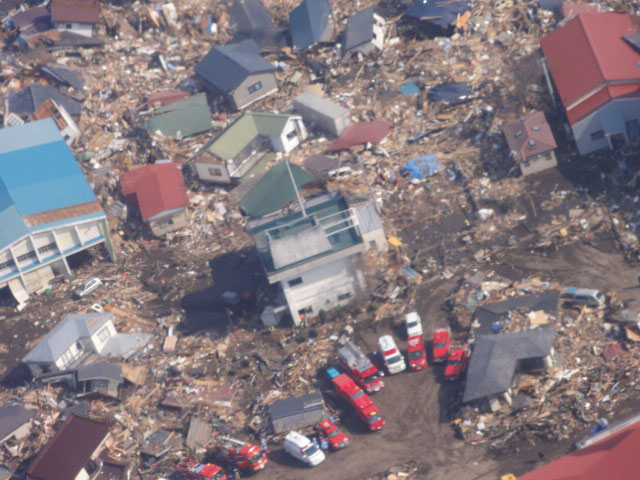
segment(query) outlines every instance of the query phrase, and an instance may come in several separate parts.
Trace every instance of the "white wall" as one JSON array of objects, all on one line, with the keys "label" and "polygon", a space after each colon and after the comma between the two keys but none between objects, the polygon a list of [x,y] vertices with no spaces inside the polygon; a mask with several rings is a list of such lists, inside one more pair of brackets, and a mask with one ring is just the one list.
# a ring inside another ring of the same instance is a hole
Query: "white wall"
[{"label": "white wall", "polygon": [[[99,330],[90,337],[90,341],[96,353],[100,353],[102,349],[109,339],[117,334],[117,332],[111,320],[109,320]],[[102,341],[99,338],[99,334],[104,330],[102,329],[107,329],[109,336],[106,340]]]},{"label": "white wall", "polygon": [[[221,164],[201,163],[194,163],[197,175],[200,180],[221,183],[230,183],[231,179],[230,178],[229,173],[225,165]],[[220,168],[223,174],[219,176],[210,174],[210,168]]]},{"label": "white wall", "polygon": [[[282,133],[279,137],[273,136],[269,137],[271,145],[274,151],[288,153],[298,146],[307,136],[306,128],[305,128],[301,118],[292,118],[287,123]],[[295,134],[291,139],[286,137],[293,132]]]},{"label": "white wall", "polygon": [[385,26],[385,22],[383,18],[378,15],[374,13],[374,17],[373,34],[372,44],[380,50],[382,50],[384,45]]},{"label": "white wall", "polygon": [[[313,310],[309,317],[315,317],[320,310],[327,310],[350,302],[356,294],[360,292],[359,283],[352,257],[346,257],[305,272],[300,275],[302,283],[292,287],[288,283],[292,278],[280,282],[287,300],[292,318],[297,325],[301,321],[297,311],[310,306]],[[349,298],[339,301],[338,296],[347,293],[352,294]]]},{"label": "white wall", "polygon": [[71,23],[73,22],[68,23],[56,22],[55,26],[58,30],[63,31],[70,31],[74,33],[88,37],[92,37],[92,24],[80,23]]}]

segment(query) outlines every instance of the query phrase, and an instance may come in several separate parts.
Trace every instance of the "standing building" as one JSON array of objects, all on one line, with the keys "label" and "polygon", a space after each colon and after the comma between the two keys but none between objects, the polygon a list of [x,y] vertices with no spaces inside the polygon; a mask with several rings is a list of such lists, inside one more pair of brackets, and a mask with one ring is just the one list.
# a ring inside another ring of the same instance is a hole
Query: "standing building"
[{"label": "standing building", "polygon": [[372,247],[386,249],[386,241],[383,228],[372,201],[348,202],[340,192],[330,192],[304,202],[305,215],[299,208],[249,221],[248,228],[252,235],[269,283],[273,284],[280,283],[293,321],[297,325],[307,318],[317,316],[321,310],[328,310],[347,303],[366,288],[364,277],[356,262],[358,255]]},{"label": "standing building", "polygon": [[100,12],[98,3],[91,0],[52,0],[51,5],[51,17],[55,28],[61,31],[68,31],[80,35],[92,38],[94,25],[100,21]]},{"label": "standing building", "polygon": [[55,273],[72,274],[66,258],[92,246],[104,244],[112,260],[116,258],[111,241],[105,213],[53,120],[49,118],[17,126],[0,129],[0,288],[8,286],[19,303],[27,299],[30,293],[44,290]]},{"label": "standing building", "polygon": [[513,159],[520,168],[523,177],[556,166],[557,162],[555,154],[556,143],[552,132],[543,112],[536,111],[516,121],[503,124],[503,131]]}]

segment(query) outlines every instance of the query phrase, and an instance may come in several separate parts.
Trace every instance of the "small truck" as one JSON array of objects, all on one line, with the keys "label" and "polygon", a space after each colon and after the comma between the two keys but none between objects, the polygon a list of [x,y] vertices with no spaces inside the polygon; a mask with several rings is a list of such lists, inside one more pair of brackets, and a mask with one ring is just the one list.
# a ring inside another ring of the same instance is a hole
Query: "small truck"
[{"label": "small truck", "polygon": [[368,393],[373,393],[378,391],[384,387],[384,383],[381,378],[381,374],[371,361],[354,342],[348,342],[345,346],[338,349],[338,358],[341,364],[350,374],[361,387]]},{"label": "small truck", "polygon": [[187,459],[183,462],[175,465],[176,472],[178,472],[179,476],[178,478],[192,480],[227,480],[227,476],[223,468],[217,465],[209,463],[205,464],[199,463],[192,459]]},{"label": "small truck", "polygon": [[254,473],[258,472],[264,468],[268,462],[266,455],[262,449],[250,443],[220,434],[215,438],[214,453],[229,465],[235,465],[241,470],[248,473]]},{"label": "small truck", "polygon": [[339,373],[335,368],[329,368],[327,372],[333,383],[336,391],[341,398],[353,407],[360,418],[366,422],[371,431],[377,431],[384,427],[386,423],[382,415],[368,395],[359,387],[355,383],[348,375]]}]

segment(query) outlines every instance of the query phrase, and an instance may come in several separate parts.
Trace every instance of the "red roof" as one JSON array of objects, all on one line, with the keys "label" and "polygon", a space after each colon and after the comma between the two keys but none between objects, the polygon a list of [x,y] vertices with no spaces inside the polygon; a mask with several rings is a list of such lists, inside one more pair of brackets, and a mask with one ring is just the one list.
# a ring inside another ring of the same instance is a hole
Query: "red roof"
[{"label": "red roof", "polygon": [[546,35],[540,42],[549,69],[563,104],[567,110],[568,119],[572,125],[612,99],[640,90],[640,53],[623,40],[621,36],[635,33],[631,15],[609,12],[601,13],[582,13],[569,20],[565,25]]},{"label": "red roof", "polygon": [[165,211],[186,207],[189,203],[184,182],[184,178],[179,165],[174,163],[147,165],[121,174],[120,179],[122,193],[126,203],[133,207],[138,206],[144,222]]},{"label": "red roof", "polygon": [[51,5],[52,18],[53,22],[89,23],[94,24],[100,21],[99,12],[100,14],[98,3],[93,1],[71,0],[52,0]]},{"label": "red roof", "polygon": [[327,148],[327,152],[331,152],[348,149],[353,146],[369,143],[376,144],[386,137],[391,130],[392,126],[389,122],[383,121],[371,121],[367,122],[358,122],[350,124],[334,143]]},{"label": "red roof", "polygon": [[593,480],[616,479],[628,479],[637,478],[640,467],[640,456],[638,452],[640,448],[640,423],[637,423],[589,446],[571,453],[543,467],[523,476],[517,477],[521,480]]},{"label": "red roof", "polygon": [[523,161],[528,157],[552,150],[557,147],[553,134],[543,112],[536,111],[527,116],[516,121],[503,125],[503,131],[510,149],[515,155],[516,161]]},{"label": "red roof", "polygon": [[596,3],[584,3],[566,2],[566,1],[561,4],[562,17],[565,18],[571,15],[575,15],[583,13],[595,13],[600,11],[600,6]]}]

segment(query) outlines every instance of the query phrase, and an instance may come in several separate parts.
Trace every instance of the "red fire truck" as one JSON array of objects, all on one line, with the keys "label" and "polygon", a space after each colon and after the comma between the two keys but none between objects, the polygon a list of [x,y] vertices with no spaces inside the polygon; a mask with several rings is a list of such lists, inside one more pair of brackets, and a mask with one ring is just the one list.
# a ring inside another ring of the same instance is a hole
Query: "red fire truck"
[{"label": "red fire truck", "polygon": [[334,368],[329,368],[327,371],[339,396],[352,406],[354,407],[358,416],[367,423],[371,431],[376,431],[381,429],[386,423],[382,415],[368,395],[359,387],[354,382],[350,377],[345,374],[341,374]]},{"label": "red fire truck", "polygon": [[368,393],[373,393],[379,391],[384,385],[380,373],[367,356],[361,351],[359,347],[352,342],[348,342],[345,346],[338,349],[338,358],[341,364],[352,376],[361,387]]},{"label": "red fire truck", "polygon": [[266,455],[261,448],[249,443],[227,436],[221,434],[216,437],[214,449],[216,454],[228,464],[232,464],[246,472],[258,472],[264,468],[268,462]]},{"label": "red fire truck", "polygon": [[185,462],[175,465],[176,471],[180,473],[182,479],[197,480],[228,480],[225,471],[221,467],[214,464],[205,464],[199,463],[192,459],[187,459]]}]

